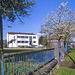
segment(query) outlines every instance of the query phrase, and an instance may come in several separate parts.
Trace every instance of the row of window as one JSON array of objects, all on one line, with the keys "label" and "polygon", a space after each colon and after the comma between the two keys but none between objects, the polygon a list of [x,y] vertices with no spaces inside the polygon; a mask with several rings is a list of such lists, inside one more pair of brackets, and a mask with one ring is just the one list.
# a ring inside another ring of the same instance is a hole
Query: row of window
[{"label": "row of window", "polygon": [[17,36],[17,38],[28,38],[28,36]]},{"label": "row of window", "polygon": [[[28,38],[28,36],[17,36],[17,38]],[[33,38],[36,38],[34,35]]]},{"label": "row of window", "polygon": [[[28,43],[28,41],[17,41],[17,43]],[[36,41],[33,41],[33,43],[36,43]]]}]

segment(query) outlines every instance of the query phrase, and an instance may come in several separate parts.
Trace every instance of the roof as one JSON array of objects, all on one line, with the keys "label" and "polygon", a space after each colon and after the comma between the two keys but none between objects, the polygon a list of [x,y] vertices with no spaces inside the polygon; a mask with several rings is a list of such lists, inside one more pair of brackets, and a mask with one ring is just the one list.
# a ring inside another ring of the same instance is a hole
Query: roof
[{"label": "roof", "polygon": [[20,34],[31,35],[36,35],[33,33],[26,33],[14,32],[8,32],[8,34]]}]

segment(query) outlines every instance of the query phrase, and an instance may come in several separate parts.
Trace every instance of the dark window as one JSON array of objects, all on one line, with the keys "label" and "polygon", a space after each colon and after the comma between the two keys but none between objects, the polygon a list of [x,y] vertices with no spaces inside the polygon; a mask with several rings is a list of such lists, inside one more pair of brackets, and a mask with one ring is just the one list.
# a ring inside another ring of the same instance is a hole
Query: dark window
[{"label": "dark window", "polygon": [[33,41],[33,43],[36,43],[36,41]]},{"label": "dark window", "polygon": [[25,43],[28,43],[28,41],[25,41]]},{"label": "dark window", "polygon": [[28,38],[28,36],[24,36],[24,38]]},{"label": "dark window", "polygon": [[21,43],[21,41],[17,41],[17,43]]},{"label": "dark window", "polygon": [[17,38],[28,38],[28,36],[17,36]]},{"label": "dark window", "polygon": [[21,36],[21,38],[24,38],[24,36]]},{"label": "dark window", "polygon": [[12,43],[12,41],[9,42]]},{"label": "dark window", "polygon": [[36,38],[34,35],[33,38]]},{"label": "dark window", "polygon": [[24,41],[21,42],[24,43]]},{"label": "dark window", "polygon": [[17,38],[20,38],[20,36],[17,36]]}]

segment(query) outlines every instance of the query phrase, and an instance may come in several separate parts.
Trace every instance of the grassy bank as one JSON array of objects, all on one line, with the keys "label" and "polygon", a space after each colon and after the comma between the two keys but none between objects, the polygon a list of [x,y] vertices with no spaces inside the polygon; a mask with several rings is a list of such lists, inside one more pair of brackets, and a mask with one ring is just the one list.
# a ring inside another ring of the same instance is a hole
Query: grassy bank
[{"label": "grassy bank", "polygon": [[69,62],[73,62],[70,58],[70,57],[75,61],[75,48],[71,48],[70,51],[69,56],[71,56],[69,57],[68,56],[64,59]]},{"label": "grassy bank", "polygon": [[64,67],[60,67],[59,69],[55,69],[55,71],[53,71],[57,74],[55,75],[75,75],[75,70],[73,69],[68,68]]},{"label": "grassy bank", "polygon": [[[65,61],[62,62],[60,63],[61,66],[60,67],[59,69],[56,69],[54,70],[54,75],[75,75],[75,63],[73,61],[75,61],[75,48],[72,48],[70,50],[69,56],[68,56],[65,58]],[[69,56],[71,56],[69,57]],[[72,57],[70,58],[70,57]]]}]

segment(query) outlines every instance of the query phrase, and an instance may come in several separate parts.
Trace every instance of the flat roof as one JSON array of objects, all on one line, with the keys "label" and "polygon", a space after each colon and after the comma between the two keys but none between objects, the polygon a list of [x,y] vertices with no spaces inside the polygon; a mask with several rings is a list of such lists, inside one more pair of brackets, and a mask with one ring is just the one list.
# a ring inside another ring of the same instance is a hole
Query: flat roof
[{"label": "flat roof", "polygon": [[26,33],[14,32],[8,32],[8,34],[20,34],[31,35],[36,35],[33,33]]}]

